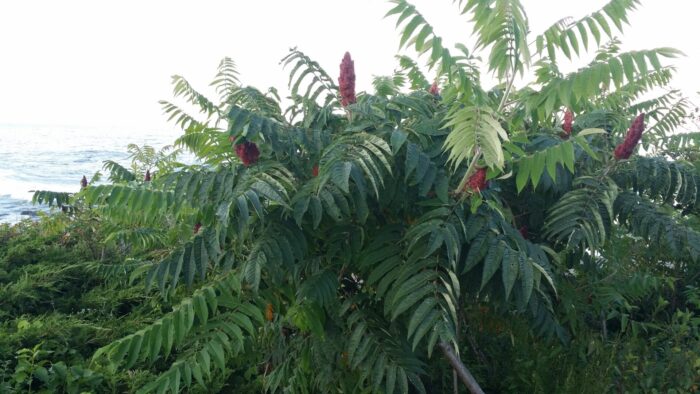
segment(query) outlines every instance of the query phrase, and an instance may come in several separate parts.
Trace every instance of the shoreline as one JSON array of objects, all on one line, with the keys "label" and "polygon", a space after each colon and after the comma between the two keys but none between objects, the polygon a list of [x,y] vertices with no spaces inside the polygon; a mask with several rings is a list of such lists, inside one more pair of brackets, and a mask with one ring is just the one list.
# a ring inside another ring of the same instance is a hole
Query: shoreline
[{"label": "shoreline", "polygon": [[31,200],[27,200],[15,199],[6,195],[4,196],[0,196],[0,224],[15,224],[23,220],[28,219],[38,220],[39,216],[39,212],[45,211],[48,212],[48,209],[39,205],[32,204]]}]

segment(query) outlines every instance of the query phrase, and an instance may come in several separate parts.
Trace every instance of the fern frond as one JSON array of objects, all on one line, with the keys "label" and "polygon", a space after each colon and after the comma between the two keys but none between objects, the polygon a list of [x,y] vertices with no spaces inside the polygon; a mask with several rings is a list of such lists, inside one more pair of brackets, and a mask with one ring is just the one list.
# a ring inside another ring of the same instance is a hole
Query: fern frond
[{"label": "fern frond", "polygon": [[543,86],[539,93],[532,96],[527,104],[528,110],[536,114],[538,118],[544,119],[557,108],[566,107],[576,110],[605,90],[612,86],[620,88],[624,82],[633,83],[650,71],[660,71],[663,67],[660,61],[660,57],[673,58],[681,53],[673,48],[658,48],[651,50],[635,51],[623,53],[603,61],[596,61],[564,77],[537,81]]},{"label": "fern frond", "polygon": [[356,185],[360,187],[367,183],[371,184],[377,198],[379,194],[379,189],[384,183],[384,174],[392,174],[392,155],[390,147],[383,139],[368,133],[357,133],[346,135],[338,138],[323,151],[319,166],[319,190],[327,182],[331,182],[345,193],[349,193],[349,182],[354,169],[363,173],[367,182],[353,179]]},{"label": "fern frond", "polygon": [[545,236],[554,241],[564,243],[567,247],[595,250],[600,248],[606,241],[613,218],[613,207],[618,191],[617,186],[610,179],[601,181],[588,177],[578,177],[575,182],[574,186],[581,186],[567,193],[548,211],[545,226]]},{"label": "fern frond", "polygon": [[355,311],[348,318],[351,323],[347,346],[348,364],[351,369],[356,370],[360,373],[359,383],[371,388],[375,391],[390,393],[400,392],[405,393],[409,392],[409,383],[420,393],[426,393],[425,389],[419,376],[425,374],[423,362],[413,354],[406,350],[408,344],[398,342],[387,332],[381,320],[377,321],[359,311]]},{"label": "fern frond", "polygon": [[471,13],[475,32],[477,36],[477,48],[483,48],[490,47],[490,53],[488,62],[490,70],[495,72],[496,76],[501,80],[518,72],[523,74],[526,66],[530,65],[530,52],[527,40],[529,30],[526,13],[519,0],[492,0],[488,1],[468,0],[463,8],[462,13]]},{"label": "fern frond", "polygon": [[271,98],[269,95],[265,94],[253,87],[248,86],[239,88],[238,90],[230,94],[227,103],[230,105],[236,105],[266,117],[273,118],[280,122],[285,122],[285,120],[282,116],[279,100],[276,99],[274,95]]},{"label": "fern frond", "polygon": [[107,160],[103,162],[103,169],[110,172],[109,179],[111,183],[121,183],[134,181],[136,178],[135,174],[128,169],[116,162],[111,160]]},{"label": "fern frond", "polygon": [[176,392],[182,383],[187,388],[193,383],[192,376],[199,385],[204,385],[204,378],[209,379],[212,363],[221,369],[225,368],[227,354],[232,354],[242,350],[244,335],[252,337],[258,335],[255,326],[264,323],[262,314],[256,306],[241,299],[241,285],[237,276],[233,273],[229,273],[207,286],[197,290],[191,297],[185,299],[169,313],[140,330],[99,349],[93,356],[93,362],[105,362],[114,367],[122,365],[126,368],[130,368],[138,363],[152,364],[159,359],[167,359],[170,355],[186,346],[191,335],[198,334],[200,339],[204,340],[204,345],[186,357],[173,363],[170,369],[140,390],[145,393],[155,390]]},{"label": "fern frond", "polygon": [[[448,172],[443,169],[443,161],[437,158],[432,156],[427,152],[418,144],[408,141],[405,145],[405,158],[403,168],[402,167],[404,178],[410,186],[418,186],[418,196],[426,197],[430,191],[434,190],[438,198],[443,202],[447,202],[448,198],[449,176]],[[395,140],[394,136],[402,134],[402,130],[397,130],[392,133],[392,145]],[[396,148],[391,149],[400,149],[400,146]]]},{"label": "fern frond", "polygon": [[173,205],[175,201],[173,193],[154,189],[143,186],[129,185],[100,185],[88,187],[80,193],[86,204],[104,207],[102,212],[111,218],[127,223],[139,223],[143,224],[152,223],[166,213],[167,209]]},{"label": "fern frond", "polygon": [[508,135],[498,121],[494,112],[487,107],[468,107],[460,108],[456,106],[446,115],[446,123],[444,127],[451,130],[445,141],[443,148],[448,152],[449,157],[448,162],[456,169],[462,162],[473,157],[477,149],[481,151],[486,165],[495,169],[503,169],[504,161],[503,151],[501,145],[501,140],[508,141]]},{"label": "fern frond", "polygon": [[271,277],[278,277],[283,272],[287,272],[293,268],[295,262],[302,260],[305,256],[308,247],[307,242],[303,234],[296,229],[288,225],[273,225],[266,228],[262,234],[256,239],[246,260],[241,269],[246,280],[256,291],[259,287],[262,279],[264,269]]},{"label": "fern frond", "polygon": [[93,272],[99,276],[109,280],[122,278],[128,278],[132,273],[144,268],[149,263],[132,259],[127,259],[124,263],[108,264],[97,262],[90,263],[87,267],[88,270]]},{"label": "fern frond", "polygon": [[565,141],[558,141],[553,145],[533,153],[529,153],[525,156],[518,158],[518,168],[516,174],[516,185],[518,192],[522,191],[530,180],[534,189],[536,189],[545,171],[552,181],[556,181],[558,167],[565,168],[572,173],[574,172],[574,145],[572,141],[569,140]]},{"label": "fern frond", "polygon": [[236,138],[243,135],[248,139],[261,138],[268,142],[274,152],[279,155],[294,156],[298,156],[297,149],[303,149],[306,151],[315,151],[318,144],[314,140],[317,136],[312,132],[302,128],[289,126],[281,123],[275,119],[259,115],[241,107],[233,106],[230,110],[228,116],[228,136]]},{"label": "fern frond", "polygon": [[611,176],[620,187],[635,191],[656,202],[665,204],[676,208],[692,210],[700,204],[700,178],[697,174],[695,169],[686,164],[668,161],[662,157],[645,157],[639,156],[632,160],[623,164]]},{"label": "fern frond", "polygon": [[[510,145],[505,146],[509,150],[513,150],[516,157],[513,161],[517,164],[516,183],[517,191],[521,192],[530,179],[535,190],[542,179],[546,180],[546,184],[550,187],[555,184],[557,175],[562,170],[568,170],[572,176],[575,172],[575,158],[577,149],[584,152],[593,160],[601,160],[586,138],[598,134],[605,134],[605,130],[598,128],[586,128],[564,140],[560,138],[543,135],[536,136],[526,148],[529,152],[519,152]],[[543,149],[531,150],[538,147],[545,148]],[[586,122],[577,122],[583,124]]]},{"label": "fern frond", "polygon": [[69,205],[72,198],[72,193],[60,192],[47,191],[44,190],[34,191],[32,198],[32,204],[44,204],[50,207],[61,207]]},{"label": "fern frond", "polygon": [[619,195],[615,203],[615,213],[620,223],[626,226],[632,233],[645,239],[649,245],[662,251],[661,258],[665,259],[682,260],[697,262],[700,258],[700,234],[691,228],[679,223],[670,215],[662,211],[654,204],[632,192],[624,192]]},{"label": "fern frond", "polygon": [[172,251],[169,255],[149,269],[145,283],[147,291],[155,282],[163,296],[167,295],[166,290],[167,285],[173,290],[182,279],[187,287],[191,287],[196,276],[203,281],[211,267],[217,266],[222,255],[220,235],[215,229],[207,228],[197,234],[188,242]]},{"label": "fern frond", "polygon": [[[285,67],[294,64],[290,74],[288,86],[291,88],[291,96],[301,96],[312,102],[316,102],[322,93],[326,93],[326,98],[333,97],[337,102],[338,92],[338,88],[330,76],[318,63],[296,48],[291,48],[289,54],[282,59],[280,63]],[[298,94],[302,84],[306,84],[306,92],[302,95]]]},{"label": "fern frond", "polygon": [[635,81],[626,83],[614,91],[603,98],[603,106],[621,111],[627,111],[632,114],[637,114],[643,112],[648,112],[658,106],[668,104],[671,98],[675,96],[675,92],[670,92],[662,95],[654,99],[649,99],[642,102],[635,102],[644,94],[651,91],[656,88],[666,86],[670,83],[675,70],[671,67],[665,67],[657,71],[652,71],[645,75],[640,75]]},{"label": "fern frond", "polygon": [[172,76],[173,92],[174,97],[181,97],[189,103],[198,107],[202,113],[204,113],[209,118],[220,112],[219,107],[202,94],[195,90],[186,79],[178,75]]},{"label": "fern frond", "polygon": [[[450,81],[454,82],[457,89],[465,91],[479,90],[478,85],[478,70],[469,64],[470,58],[464,46],[457,45],[457,49],[462,52],[465,56],[453,55],[448,48],[444,47],[442,38],[436,35],[433,28],[416,8],[406,0],[390,0],[396,5],[384,16],[398,15],[396,26],[400,26],[403,22],[407,21],[404,25],[399,47],[408,46],[413,46],[420,56],[430,52],[428,63],[429,69],[438,68],[438,75],[446,75]],[[422,76],[408,58],[404,57],[400,61],[406,64],[405,68],[410,68],[409,77],[413,76],[417,83],[422,83]]]},{"label": "fern frond", "polygon": [[589,37],[592,36],[598,46],[602,36],[601,31],[609,38],[613,38],[613,32],[611,24],[621,33],[624,25],[628,23],[627,17],[630,12],[636,9],[640,0],[610,0],[603,8],[576,21],[569,18],[562,19],[551,26],[535,39],[536,50],[539,55],[546,49],[550,60],[555,61],[557,50],[561,50],[567,58],[572,59],[573,54],[580,55],[581,48],[588,51],[589,43]]},{"label": "fern frond", "polygon": [[647,114],[650,118],[655,120],[654,124],[647,128],[645,135],[649,136],[662,137],[671,134],[686,122],[692,109],[691,104],[686,98],[682,97],[681,98],[667,106],[654,109]]},{"label": "fern frond", "polygon": [[[467,232],[466,239],[470,244],[463,262],[462,273],[468,273],[481,265],[480,291],[490,288],[503,292],[505,300],[508,301],[513,293],[518,308],[523,312],[531,302],[542,303],[549,303],[546,299],[535,300],[534,294],[539,298],[548,298],[540,284],[544,278],[552,290],[556,293],[552,270],[548,259],[542,248],[524,239],[519,232],[503,219],[499,214],[482,209],[468,219],[466,224]],[[495,275],[501,269],[501,281],[494,281]],[[534,308],[539,312],[544,313],[541,309]]]},{"label": "fern frond", "polygon": [[[402,84],[397,84],[397,77],[396,73],[393,77],[387,76],[375,76],[372,80],[372,84],[375,90],[375,95],[382,97],[394,96],[399,93]],[[403,78],[398,78],[398,81],[403,82]]]},{"label": "fern frond", "polygon": [[227,134],[222,130],[205,126],[200,124],[197,125],[193,124],[186,129],[184,134],[177,138],[174,143],[177,146],[185,148],[191,152],[202,162],[209,165],[215,165],[224,163],[233,159],[234,155],[232,145],[228,138]]},{"label": "fern frond", "polygon": [[224,57],[220,62],[217,68],[217,73],[214,79],[209,86],[213,86],[220,97],[220,102],[221,104],[232,102],[231,96],[238,91],[240,82],[238,77],[239,75],[235,62],[229,57]]},{"label": "fern frond", "polygon": [[659,148],[663,149],[665,153],[673,157],[682,151],[693,149],[696,147],[700,146],[700,132],[689,132],[687,133],[681,133],[665,136],[659,139]]},{"label": "fern frond", "polygon": [[397,55],[396,57],[399,61],[400,71],[406,74],[408,78],[411,83],[410,90],[427,90],[431,84],[420,69],[418,65],[414,60],[407,56],[403,55]]},{"label": "fern frond", "polygon": [[113,231],[109,231],[109,235],[104,240],[105,243],[119,243],[127,245],[135,245],[143,249],[155,248],[164,245],[166,240],[166,231],[162,229],[141,227],[124,229],[119,226]]},{"label": "fern frond", "polygon": [[168,121],[175,119],[175,124],[183,130],[187,130],[191,128],[200,128],[209,127],[207,122],[200,121],[175,104],[164,100],[158,101],[161,106],[164,114],[168,115]]}]

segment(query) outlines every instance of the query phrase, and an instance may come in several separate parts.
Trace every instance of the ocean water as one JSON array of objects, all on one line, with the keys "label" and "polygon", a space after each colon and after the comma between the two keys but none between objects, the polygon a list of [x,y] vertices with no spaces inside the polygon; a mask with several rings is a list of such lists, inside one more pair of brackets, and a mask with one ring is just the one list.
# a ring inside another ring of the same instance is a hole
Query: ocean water
[{"label": "ocean water", "polygon": [[140,145],[147,144],[159,149],[166,145],[171,145],[180,133],[174,130],[160,130],[129,128],[95,127],[42,126],[32,125],[0,125],[0,222],[16,222],[29,216],[20,214],[24,211],[36,211],[41,208],[31,204],[32,190],[48,190],[60,192],[77,192],[80,187],[79,182],[84,174],[89,180],[95,172],[102,170],[103,161],[112,160],[125,164],[129,163],[127,149],[129,143]]}]

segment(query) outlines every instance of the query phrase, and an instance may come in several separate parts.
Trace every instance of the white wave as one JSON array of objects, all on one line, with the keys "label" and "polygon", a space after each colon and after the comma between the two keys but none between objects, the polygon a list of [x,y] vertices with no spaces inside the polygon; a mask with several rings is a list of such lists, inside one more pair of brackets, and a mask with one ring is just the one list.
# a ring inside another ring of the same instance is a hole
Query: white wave
[{"label": "white wave", "polygon": [[14,180],[7,177],[3,177],[0,173],[0,196],[8,197],[13,199],[22,200],[31,200],[34,191],[39,190],[46,190],[58,192],[75,192],[79,190],[79,185],[74,186],[58,183],[31,182]]}]

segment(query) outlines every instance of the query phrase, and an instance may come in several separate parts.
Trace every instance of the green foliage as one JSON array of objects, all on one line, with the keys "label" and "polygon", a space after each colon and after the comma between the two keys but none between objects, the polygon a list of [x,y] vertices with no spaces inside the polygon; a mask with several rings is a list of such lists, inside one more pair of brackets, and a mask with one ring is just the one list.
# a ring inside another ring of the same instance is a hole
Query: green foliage
[{"label": "green foliage", "polygon": [[[655,49],[622,53],[609,57],[595,60],[587,66],[565,76],[546,74],[542,71],[537,72],[541,75],[537,82],[543,86],[539,92],[530,96],[526,105],[536,118],[543,119],[547,118],[557,109],[563,106],[577,110],[591,106],[587,100],[595,99],[601,89],[621,88],[624,83],[633,84],[646,83],[645,77],[649,71],[658,71],[663,69],[660,58],[673,58],[678,56],[679,52],[671,48],[659,48]],[[539,67],[545,67],[549,63],[540,63]]]},{"label": "green foliage", "polygon": [[243,330],[250,335],[256,335],[251,318],[259,323],[263,322],[263,316],[254,305],[240,300],[240,283],[234,274],[229,274],[210,285],[199,289],[183,301],[170,312],[143,329],[101,348],[94,354],[93,359],[98,360],[104,357],[113,368],[122,364],[128,369],[138,363],[152,364],[161,357],[168,358],[173,349],[182,347],[184,341],[192,331],[197,330],[198,338],[198,349],[175,361],[170,368],[150,384],[143,387],[139,392],[179,392],[180,385],[187,387],[195,382],[206,388],[203,377],[211,377],[213,365],[222,371],[226,369],[224,357],[234,355],[243,350],[244,342]]},{"label": "green foliage", "polygon": [[[55,226],[54,221],[60,221],[60,216],[49,217],[41,223],[23,222],[12,227],[0,224],[0,321],[0,357],[4,364],[0,366],[0,389],[4,392],[22,392],[27,391],[76,393],[85,392],[130,391],[130,382],[126,373],[110,374],[87,365],[96,348],[122,336],[159,312],[160,308],[148,301],[142,289],[102,280],[102,271],[90,267],[112,267],[117,265],[109,258],[116,257],[116,250],[101,250],[100,241],[104,236],[89,215],[79,215],[66,226]],[[97,261],[100,255],[106,258],[102,261]],[[130,316],[128,321],[122,321],[124,316]]]},{"label": "green foliage", "polygon": [[614,38],[613,27],[622,32],[623,26],[629,23],[628,16],[639,4],[639,0],[611,0],[600,10],[592,13],[577,21],[570,18],[564,18],[551,26],[536,38],[537,53],[541,55],[545,48],[550,59],[555,60],[557,51],[560,50],[570,60],[573,56],[572,49],[576,56],[580,55],[581,50],[588,50],[590,36],[595,40],[596,45],[600,45],[604,33],[610,39]]},{"label": "green foliage", "polygon": [[500,79],[513,77],[516,72],[523,74],[530,61],[530,53],[527,35],[529,31],[528,22],[523,5],[517,0],[500,0],[488,1],[468,0],[462,10],[462,14],[471,13],[475,32],[477,36],[476,49],[489,47],[490,53],[488,61],[490,71],[494,71],[495,75]]},{"label": "green foliage", "polygon": [[[170,146],[166,146],[157,151],[153,147],[146,145],[140,147],[135,144],[130,144],[126,147],[129,153],[129,158],[132,162],[131,167],[132,174],[144,175],[148,171],[154,173],[156,169],[159,172],[167,172],[171,170],[180,151]],[[105,163],[105,169],[109,169],[112,176],[116,176],[118,180],[131,181],[129,175],[125,173],[123,168],[119,168],[115,163],[109,161]],[[117,180],[111,180],[116,183]]]},{"label": "green foliage", "polygon": [[109,181],[113,183],[117,183],[130,182],[136,180],[136,175],[126,168],[120,164],[112,160],[108,160],[103,163],[103,169],[110,172]]},{"label": "green foliage", "polygon": [[[429,53],[428,66],[432,69],[437,67],[438,75],[446,75],[450,80],[462,89],[470,91],[474,89],[478,90],[478,70],[473,64],[473,57],[465,46],[459,43],[455,47],[456,51],[461,54],[453,55],[448,48],[444,47],[442,38],[435,34],[433,28],[416,8],[406,0],[391,0],[395,5],[385,16],[399,15],[395,27],[399,27],[404,21],[400,43],[400,47],[411,46],[421,55]],[[424,79],[418,71],[414,63],[405,57],[400,57],[402,67],[409,70],[409,76],[412,81],[413,88],[423,87],[421,83]]]},{"label": "green foliage", "polygon": [[50,207],[54,206],[58,207],[62,207],[68,204],[70,200],[70,193],[61,192],[41,191],[35,191],[32,200],[33,203],[38,204],[44,204]]},{"label": "green foliage", "polygon": [[[0,313],[10,321],[1,328],[0,352],[12,361],[2,367],[1,388],[151,392],[456,392],[453,372],[440,350],[451,347],[488,392],[583,392],[692,391],[698,379],[698,332],[700,232],[696,134],[672,135],[689,120],[690,103],[673,91],[652,97],[658,87],[668,88],[674,69],[661,62],[681,54],[669,48],[623,52],[613,34],[627,25],[637,0],[614,0],[579,21],[563,19],[538,36],[530,36],[526,11],[517,0],[471,0],[458,2],[461,12],[470,16],[477,43],[472,50],[460,43],[448,50],[425,17],[407,0],[393,0],[390,12],[401,32],[400,45],[426,57],[430,78],[416,60],[400,54],[394,75],[373,78],[374,94],[359,92],[356,103],[341,107],[334,78],[307,54],[293,48],[281,63],[290,70],[288,107],[284,109],[276,90],[243,86],[232,59],[223,58],[211,85],[219,97],[210,100],[181,76],[173,77],[174,97],[199,114],[187,114],[178,104],[162,102],[165,111],[185,132],[175,143],[200,159],[189,167],[176,161],[177,150],[130,146],[132,168],[105,161],[111,183],[88,186],[74,195],[39,191],[34,201],[64,207],[63,212],[34,225],[25,224],[0,231]],[[612,155],[634,117],[647,113],[642,151],[624,161]],[[564,76],[557,59],[581,57],[595,51],[591,62]],[[489,91],[480,85],[480,58],[500,83]],[[261,155],[243,163],[234,148],[241,143],[255,144]],[[62,348],[51,335],[38,335],[47,327],[58,335],[76,339]],[[516,77],[532,73],[531,83],[516,87]],[[440,85],[440,95],[428,91],[432,81]]]},{"label": "green foliage", "polygon": [[507,141],[508,137],[506,132],[499,123],[491,110],[487,108],[467,107],[459,109],[455,108],[447,117],[446,127],[451,127],[452,131],[445,141],[445,148],[450,151],[449,161],[457,168],[465,160],[473,157],[477,150],[482,152],[485,163],[488,167],[500,169],[504,166],[503,150],[501,146],[501,140]]},{"label": "green foliage", "polygon": [[507,150],[511,151],[514,156],[520,156],[517,160],[517,168],[516,185],[519,192],[523,190],[530,180],[533,188],[537,188],[543,175],[545,174],[545,170],[551,182],[556,183],[557,173],[562,169],[567,169],[572,175],[575,171],[575,151],[577,147],[583,150],[592,158],[598,160],[598,157],[589,145],[588,141],[584,137],[594,134],[604,133],[604,131],[599,129],[586,129],[573,136],[568,140],[548,140],[539,138],[546,143],[546,148],[532,152],[526,152],[516,146],[510,145],[506,146]]},{"label": "green foliage", "polygon": [[[297,49],[293,47],[288,55],[283,58],[281,62],[284,66],[292,67],[289,78],[289,86],[291,90],[291,94],[293,98],[303,97],[306,100],[314,102],[319,98],[322,93],[326,94],[324,102],[328,103],[330,99],[337,99],[338,92],[338,88],[331,77],[319,64]],[[303,95],[299,94],[302,84],[306,84],[306,90]]]},{"label": "green foliage", "polygon": [[617,198],[619,188],[609,179],[602,180],[586,177],[578,177],[574,183],[574,187],[581,186],[566,193],[548,212],[545,227],[545,236],[553,241],[563,243],[568,247],[595,250],[602,246],[606,241],[613,219],[613,205]]},{"label": "green foliage", "polygon": [[619,197],[615,202],[619,220],[630,228],[632,233],[643,238],[653,245],[665,251],[672,259],[697,261],[700,256],[700,233],[679,223],[668,213],[664,212],[656,206],[635,194],[628,192]]}]

